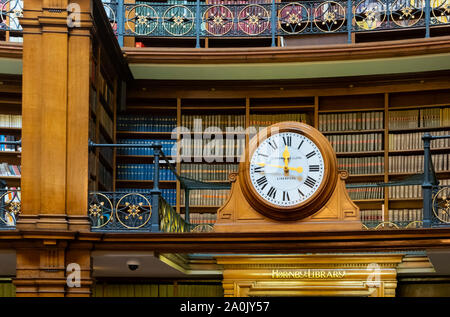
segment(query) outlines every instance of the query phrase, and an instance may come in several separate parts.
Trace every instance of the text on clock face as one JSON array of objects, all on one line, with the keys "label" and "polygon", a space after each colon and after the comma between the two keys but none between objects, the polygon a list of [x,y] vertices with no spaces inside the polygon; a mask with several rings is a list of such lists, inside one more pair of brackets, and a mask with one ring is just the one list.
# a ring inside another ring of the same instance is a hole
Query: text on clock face
[{"label": "text on clock face", "polygon": [[288,207],[298,205],[305,201],[315,193],[322,183],[324,176],[324,160],[322,154],[316,144],[307,137],[301,134],[293,132],[283,132],[271,136],[262,141],[251,156],[249,173],[252,185],[258,194],[267,201],[276,205]]}]

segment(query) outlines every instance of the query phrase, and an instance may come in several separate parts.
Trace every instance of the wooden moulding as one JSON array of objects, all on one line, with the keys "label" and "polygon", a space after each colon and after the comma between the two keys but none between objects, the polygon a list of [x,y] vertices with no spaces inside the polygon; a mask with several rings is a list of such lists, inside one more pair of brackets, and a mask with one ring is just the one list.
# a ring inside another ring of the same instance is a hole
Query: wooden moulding
[{"label": "wooden moulding", "polygon": [[238,175],[234,174],[231,178],[232,184],[230,198],[218,211],[217,221],[214,227],[215,232],[266,232],[295,231],[324,231],[361,230],[362,226],[359,215],[359,209],[349,197],[345,187],[345,180],[348,176],[347,172],[337,170],[336,156],[330,144],[320,132],[308,125],[296,123],[285,122],[271,126],[276,132],[295,131],[304,134],[314,141],[321,151],[324,158],[325,170],[324,179],[315,194],[302,204],[293,208],[275,206],[262,200],[253,188],[249,176],[249,159],[259,143],[266,137],[264,133],[270,134],[270,130],[261,132],[250,141],[247,158],[240,163]]}]

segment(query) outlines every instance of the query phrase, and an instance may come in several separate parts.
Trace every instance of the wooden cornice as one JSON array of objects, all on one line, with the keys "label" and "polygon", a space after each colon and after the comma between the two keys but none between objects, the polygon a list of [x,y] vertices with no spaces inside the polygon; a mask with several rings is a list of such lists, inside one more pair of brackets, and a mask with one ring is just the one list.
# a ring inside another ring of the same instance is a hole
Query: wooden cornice
[{"label": "wooden cornice", "polygon": [[286,233],[277,232],[269,233],[187,233],[183,234],[169,233],[112,233],[78,232],[47,230],[9,230],[0,232],[0,248],[12,248],[16,245],[32,244],[39,240],[65,240],[72,243],[88,243],[93,246],[93,250],[142,250],[159,252],[180,253],[204,252],[235,253],[294,253],[317,252],[352,252],[418,250],[446,248],[450,248],[450,228],[443,228],[439,229],[420,229],[373,231],[318,232]]},{"label": "wooden cornice", "polygon": [[284,47],[248,48],[178,48],[157,48],[153,47],[143,48],[133,48],[125,47],[123,50],[130,64],[149,63],[185,63],[202,64],[227,63],[266,63],[289,62],[308,62],[365,59],[401,57],[430,54],[450,53],[450,36],[444,36],[425,39],[414,39],[352,44],[327,45]]},{"label": "wooden cornice", "polygon": [[23,49],[22,43],[11,43],[13,42],[0,41],[0,57],[3,58],[7,58],[22,59]]}]

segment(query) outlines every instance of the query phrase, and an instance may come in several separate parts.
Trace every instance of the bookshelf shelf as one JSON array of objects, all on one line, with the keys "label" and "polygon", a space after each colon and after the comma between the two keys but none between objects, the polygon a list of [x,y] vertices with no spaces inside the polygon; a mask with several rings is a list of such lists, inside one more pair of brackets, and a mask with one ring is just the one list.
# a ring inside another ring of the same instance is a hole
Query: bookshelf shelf
[{"label": "bookshelf shelf", "polygon": [[327,135],[340,134],[338,135],[352,134],[371,133],[382,133],[386,130],[382,129],[368,129],[366,130],[352,130],[334,131],[322,131],[322,134]]},{"label": "bookshelf shelf", "polygon": [[[138,163],[147,164],[153,164],[154,160],[154,156],[152,155],[116,155],[116,158],[117,162],[126,163],[131,163],[140,164]],[[166,160],[160,159],[159,163],[162,164],[167,164]],[[174,160],[169,160],[170,163],[174,164],[177,162]]]},{"label": "bookshelf shelf", "polygon": [[156,139],[173,139],[172,134],[172,132],[153,132],[133,131],[117,131],[115,135],[119,138],[126,138],[139,139],[143,138]]},{"label": "bookshelf shelf", "polygon": [[441,126],[437,127],[421,127],[411,128],[393,129],[389,129],[388,132],[391,133],[401,133],[420,132],[424,132],[439,131],[446,130],[450,129],[450,126]]},{"label": "bookshelf shelf", "polygon": [[[422,154],[424,153],[424,149],[409,149],[407,150],[389,150],[389,155],[415,155]],[[446,148],[433,148],[431,149],[431,153],[450,153],[450,148],[444,147]]]},{"label": "bookshelf shelf", "polygon": [[[143,188],[150,189],[153,187],[153,183],[155,183],[151,180],[128,180],[116,179],[116,187],[119,188],[119,187],[124,188]],[[159,187],[164,189],[169,188],[174,188],[176,185],[177,181],[166,181],[160,180],[159,183]]]},{"label": "bookshelf shelf", "polygon": [[339,157],[353,157],[370,156],[377,156],[384,155],[385,152],[383,151],[364,151],[360,152],[336,152],[336,155]]}]

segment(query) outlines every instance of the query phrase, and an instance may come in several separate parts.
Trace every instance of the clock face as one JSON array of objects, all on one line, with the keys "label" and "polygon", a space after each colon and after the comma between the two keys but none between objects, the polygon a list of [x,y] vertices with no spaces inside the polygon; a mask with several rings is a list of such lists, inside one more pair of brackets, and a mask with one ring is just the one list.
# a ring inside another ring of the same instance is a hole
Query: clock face
[{"label": "clock face", "polygon": [[277,206],[284,207],[294,207],[301,204],[312,196],[319,188],[324,178],[324,159],[322,154],[319,149],[313,141],[302,134],[291,132],[282,132],[270,136],[263,141],[254,151],[250,161],[249,172],[251,183],[256,192],[266,201]]}]

